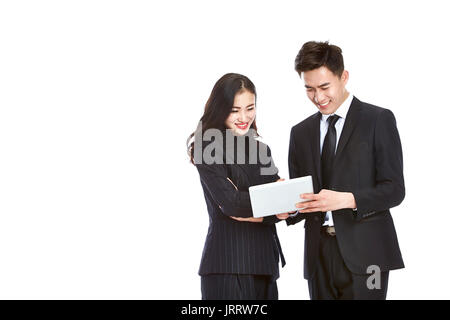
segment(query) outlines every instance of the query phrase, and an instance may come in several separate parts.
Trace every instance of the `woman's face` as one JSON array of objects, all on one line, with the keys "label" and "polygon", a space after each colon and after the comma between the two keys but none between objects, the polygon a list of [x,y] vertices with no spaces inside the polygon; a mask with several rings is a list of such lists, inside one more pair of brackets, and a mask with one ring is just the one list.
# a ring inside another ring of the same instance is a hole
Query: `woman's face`
[{"label": "woman's face", "polygon": [[234,103],[231,112],[225,122],[225,124],[228,129],[232,129],[234,134],[240,136],[246,134],[254,121],[256,116],[255,95],[246,90],[236,94],[234,99]]}]

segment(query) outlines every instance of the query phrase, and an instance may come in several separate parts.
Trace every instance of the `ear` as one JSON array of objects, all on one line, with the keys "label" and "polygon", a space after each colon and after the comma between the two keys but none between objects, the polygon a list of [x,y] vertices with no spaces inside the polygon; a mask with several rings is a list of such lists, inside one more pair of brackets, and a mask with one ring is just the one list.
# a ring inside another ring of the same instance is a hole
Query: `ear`
[{"label": "ear", "polygon": [[347,84],[349,77],[349,72],[346,70],[344,70],[341,76],[341,81],[343,81],[345,85]]}]

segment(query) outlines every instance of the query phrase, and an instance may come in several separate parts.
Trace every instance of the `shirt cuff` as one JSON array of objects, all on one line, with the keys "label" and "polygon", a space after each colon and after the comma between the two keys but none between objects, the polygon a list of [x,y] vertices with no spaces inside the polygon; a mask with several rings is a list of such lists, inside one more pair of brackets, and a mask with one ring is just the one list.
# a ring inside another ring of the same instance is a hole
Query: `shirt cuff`
[{"label": "shirt cuff", "polygon": [[299,212],[297,209],[296,213],[292,214],[289,214],[289,218],[291,218],[296,217],[299,213]]}]

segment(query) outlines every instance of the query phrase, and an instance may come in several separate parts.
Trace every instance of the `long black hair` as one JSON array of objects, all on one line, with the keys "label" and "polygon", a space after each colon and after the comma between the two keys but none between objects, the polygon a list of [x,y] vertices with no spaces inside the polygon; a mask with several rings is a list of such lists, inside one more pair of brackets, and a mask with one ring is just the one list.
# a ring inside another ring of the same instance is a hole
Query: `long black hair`
[{"label": "long black hair", "polygon": [[[201,136],[203,136],[203,132],[211,128],[218,129],[222,131],[226,130],[225,122],[232,110],[235,96],[243,91],[247,91],[255,95],[255,101],[256,99],[256,90],[252,81],[247,77],[243,75],[234,73],[229,73],[224,75],[216,82],[206,103],[203,115],[200,120],[202,126],[196,130],[201,130]],[[194,163],[193,157],[194,153],[194,141],[191,140],[195,136],[197,131],[194,131],[189,137],[187,141],[188,154],[192,163]],[[256,123],[256,119],[250,127],[256,136],[258,136]]]}]

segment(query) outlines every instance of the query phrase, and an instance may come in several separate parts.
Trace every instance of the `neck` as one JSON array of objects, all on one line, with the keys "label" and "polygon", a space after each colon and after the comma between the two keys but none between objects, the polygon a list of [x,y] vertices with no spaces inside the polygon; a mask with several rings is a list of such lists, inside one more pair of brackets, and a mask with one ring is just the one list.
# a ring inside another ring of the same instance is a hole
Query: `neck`
[{"label": "neck", "polygon": [[344,103],[349,96],[349,92],[345,89],[344,89],[345,91],[343,97],[343,101],[342,99],[341,103],[338,108]]}]

